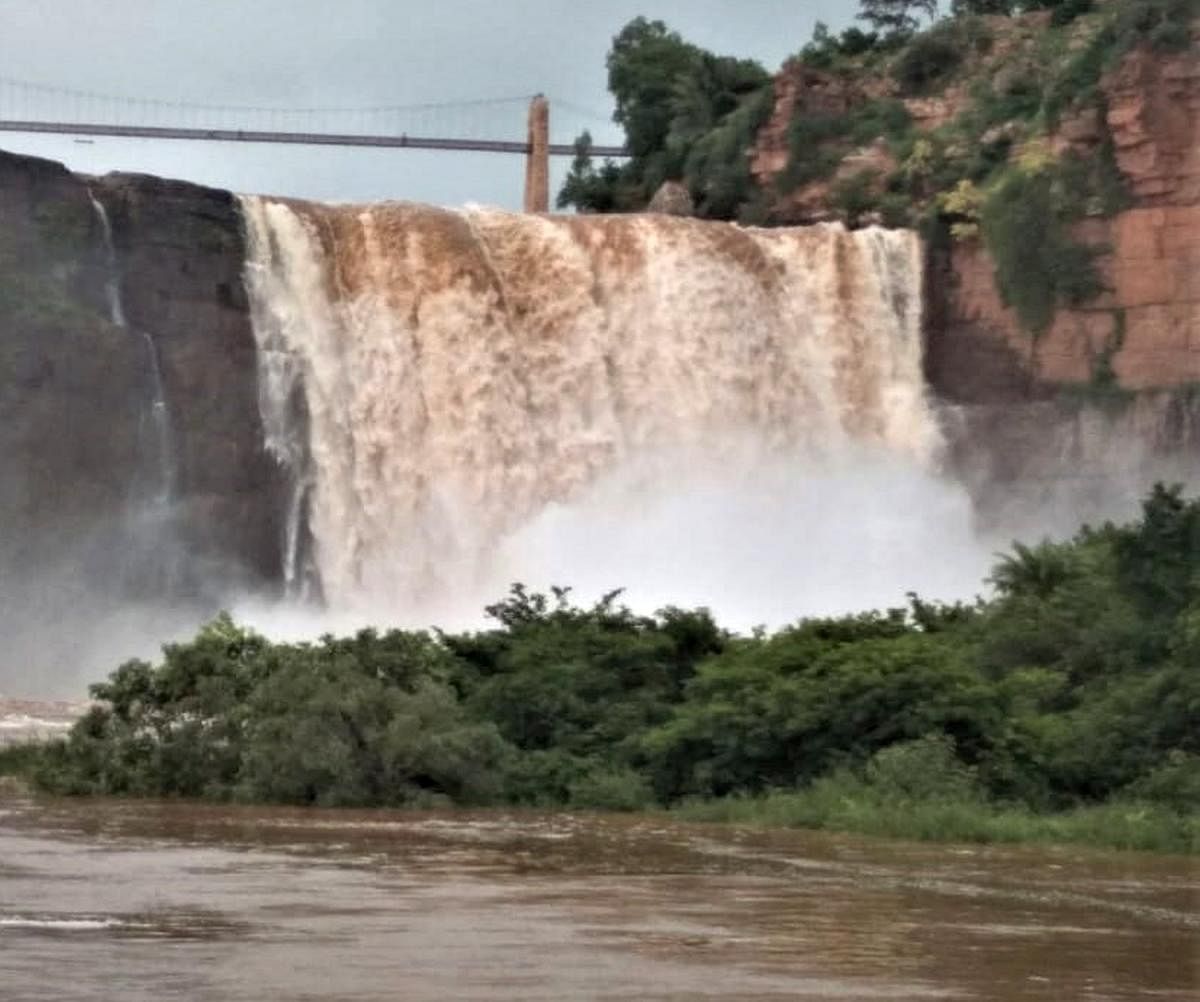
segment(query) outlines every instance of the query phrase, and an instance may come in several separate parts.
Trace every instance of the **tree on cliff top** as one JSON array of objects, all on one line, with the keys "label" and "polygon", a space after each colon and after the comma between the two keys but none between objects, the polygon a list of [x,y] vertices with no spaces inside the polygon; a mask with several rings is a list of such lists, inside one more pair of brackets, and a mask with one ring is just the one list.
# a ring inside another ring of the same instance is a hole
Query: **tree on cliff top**
[{"label": "tree on cliff top", "polygon": [[624,127],[630,158],[624,165],[590,163],[590,137],[583,133],[576,142],[577,157],[557,200],[560,208],[573,206],[582,211],[625,211],[642,209],[665,180],[683,180],[696,200],[698,215],[732,218],[751,189],[746,153],[756,130],[770,109],[770,75],[755,61],[711,54],[687,42],[661,22],[639,17],[629,22],[614,38],[607,60],[609,89],[615,100],[614,120]]},{"label": "tree on cliff top", "polygon": [[937,16],[938,0],[860,0],[860,10],[857,17],[869,23],[884,36],[909,35],[916,31],[919,24],[918,15],[923,14],[931,20]]},{"label": "tree on cliff top", "polygon": [[607,58],[608,86],[616,102],[614,120],[625,128],[627,147],[635,159],[645,158],[664,148],[672,117],[671,106],[677,80],[692,74],[701,56],[701,50],[685,41],[662,21],[637,17],[626,25],[614,39]]},{"label": "tree on cliff top", "polygon": [[637,190],[632,190],[619,165],[607,159],[597,168],[592,159],[592,136],[586,130],[574,140],[575,156],[565,181],[557,196],[557,207],[561,209],[573,206],[580,212],[597,213],[612,213],[637,208]]}]

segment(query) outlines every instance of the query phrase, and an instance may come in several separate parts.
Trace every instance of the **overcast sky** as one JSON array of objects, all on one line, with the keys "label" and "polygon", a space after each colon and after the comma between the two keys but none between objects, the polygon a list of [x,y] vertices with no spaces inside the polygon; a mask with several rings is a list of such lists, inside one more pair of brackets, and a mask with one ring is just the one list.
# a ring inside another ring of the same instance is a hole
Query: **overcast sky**
[{"label": "overcast sky", "polygon": [[[324,0],[0,0],[0,77],[56,87],[171,102],[288,108],[365,107],[490,99],[543,92],[551,97],[553,138],[562,142],[588,127],[598,142],[620,142],[620,133],[604,121],[613,107],[606,91],[604,58],[613,35],[637,14],[664,20],[691,41],[717,52],[755,58],[772,70],[808,40],[817,19],[839,28],[850,22],[857,0]],[[493,154],[323,148],[104,139],[85,144],[69,138],[0,133],[0,148],[56,158],[81,171],[137,170],[249,191],[338,200],[400,198],[454,205],[471,202],[520,208],[523,158]],[[522,102],[466,111],[425,113],[424,127],[524,138]],[[0,117],[21,117],[23,98],[19,89],[0,83]],[[61,114],[72,117],[89,108],[64,96]]]}]

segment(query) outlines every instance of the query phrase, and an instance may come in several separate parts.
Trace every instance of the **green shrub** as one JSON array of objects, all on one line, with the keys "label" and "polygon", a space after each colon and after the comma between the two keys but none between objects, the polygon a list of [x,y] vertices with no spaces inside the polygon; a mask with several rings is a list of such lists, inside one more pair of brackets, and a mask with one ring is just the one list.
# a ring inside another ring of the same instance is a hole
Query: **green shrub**
[{"label": "green shrub", "polygon": [[994,15],[992,16],[1006,16],[1012,14],[1016,6],[1016,0],[951,0],[951,12],[954,17]]},{"label": "green shrub", "polygon": [[721,119],[719,123],[692,143],[684,161],[684,179],[695,200],[697,214],[705,218],[728,219],[736,217],[741,206],[750,201],[756,192],[756,186],[750,172],[749,150],[753,147],[758,131],[770,116],[774,103],[773,86],[769,85],[744,98],[737,108]]},{"label": "green shrub", "polygon": [[1200,812],[1200,756],[1180,750],[1174,750],[1153,770],[1135,782],[1126,790],[1132,798],[1163,805],[1182,812]]},{"label": "green shrub", "polygon": [[1037,336],[1049,328],[1059,304],[1079,305],[1095,297],[1103,289],[1095,265],[1096,249],[1074,242],[1067,226],[1080,214],[1071,201],[1079,193],[1063,187],[1055,164],[1031,166],[1018,165],[1009,170],[989,193],[981,210],[982,233],[995,262],[997,284],[1005,303],[1013,307],[1026,329]]},{"label": "green shrub", "polygon": [[830,203],[846,226],[854,228],[861,224],[864,216],[878,209],[879,199],[877,192],[880,172],[872,169],[865,169],[838,181],[831,187],[829,199]]},{"label": "green shrub", "polygon": [[513,757],[508,768],[506,784],[506,799],[515,804],[537,807],[560,806],[569,802],[571,786],[596,766],[594,761],[557,749],[536,749],[524,751]]},{"label": "green shrub", "polygon": [[590,771],[573,781],[569,786],[568,805],[575,808],[616,811],[630,811],[643,810],[652,805],[655,799],[650,785],[644,776],[628,768],[611,768]]},{"label": "green shrub", "polygon": [[1135,521],[1082,529],[1070,540],[1015,547],[995,566],[991,597],[971,605],[939,605],[912,597],[908,608],[802,621],[772,634],[728,635],[706,611],[671,608],[640,617],[608,595],[590,607],[574,607],[565,588],[543,595],[518,586],[491,608],[492,628],[462,635],[367,631],[308,644],[273,643],[221,616],[188,643],[169,645],[158,663],[129,661],[91,691],[98,703],[74,725],[67,740],[0,753],[0,772],[17,773],[54,792],[367,805],[517,804],[623,810],[684,803],[687,814],[917,838],[1069,841],[1163,851],[1200,851],[1200,673],[1200,500],[1187,500],[1178,487],[1154,486]]},{"label": "green shrub", "polygon": [[1117,7],[1113,32],[1116,47],[1121,53],[1143,40],[1159,51],[1182,51],[1191,44],[1195,18],[1200,15],[1200,0],[1136,0]]},{"label": "green shrub", "polygon": [[29,743],[22,743],[0,748],[0,776],[25,777],[31,776],[36,769],[42,749],[37,744]]},{"label": "green shrub", "polygon": [[818,21],[814,28],[812,39],[801,51],[798,58],[807,65],[821,69],[833,69],[842,61],[864,55],[882,47],[880,36],[875,32],[866,32],[855,26],[848,27],[840,36],[833,35],[823,22]]},{"label": "green shrub", "polygon": [[[902,102],[892,99],[876,99],[864,103],[841,115],[797,112],[789,123],[788,132],[789,158],[784,170],[776,180],[777,190],[786,193],[818,180],[824,180],[833,174],[850,148],[865,145],[881,138],[900,145],[912,136],[912,118]],[[865,189],[862,183],[851,179],[849,188],[842,191],[843,203],[860,201]],[[869,207],[859,204],[855,210],[858,215]],[[836,207],[843,210],[851,206],[843,204]]]},{"label": "green shrub", "polygon": [[841,115],[800,113],[794,116],[789,124],[787,134],[789,155],[787,164],[775,182],[780,191],[786,193],[831,175],[841,160],[842,152],[829,147],[830,141],[842,138],[849,132],[850,118]]},{"label": "green shrub", "polygon": [[1051,25],[1058,27],[1065,26],[1077,18],[1091,12],[1095,7],[1095,0],[1028,0],[1023,4],[1026,10],[1051,10]]},{"label": "green shrub", "polygon": [[912,117],[903,102],[895,99],[874,99],[850,111],[847,132],[850,142],[860,146],[865,145],[878,138],[899,141],[908,137],[912,129]]},{"label": "green shrub", "polygon": [[1047,123],[1054,125],[1066,109],[1096,100],[1102,75],[1116,65],[1124,55],[1137,45],[1144,43],[1161,52],[1182,51],[1191,46],[1195,20],[1200,14],[1200,0],[1130,0],[1114,5],[1102,15],[1105,19],[1086,44],[1071,57],[1047,90],[1043,111]]},{"label": "green shrub", "polygon": [[878,207],[881,225],[890,228],[908,228],[914,224],[913,211],[913,203],[910,197],[902,192],[889,192],[884,193],[880,198]]},{"label": "green shrub", "polygon": [[932,733],[916,740],[894,744],[875,753],[865,767],[865,779],[870,788],[884,798],[921,801],[966,801],[978,799],[981,794],[975,770],[965,765],[957,756],[953,740],[943,733]]},{"label": "green shrub", "polygon": [[961,65],[966,54],[964,50],[965,34],[955,22],[945,22],[929,31],[915,37],[899,55],[892,67],[892,75],[906,94],[923,94],[933,84],[947,77]]}]

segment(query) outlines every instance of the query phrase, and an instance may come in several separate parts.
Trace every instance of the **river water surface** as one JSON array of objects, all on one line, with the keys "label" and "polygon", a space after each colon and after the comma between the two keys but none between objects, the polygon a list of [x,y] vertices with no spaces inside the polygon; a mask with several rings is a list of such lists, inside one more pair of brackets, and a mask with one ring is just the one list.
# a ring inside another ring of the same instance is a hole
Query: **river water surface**
[{"label": "river water surface", "polygon": [[157,802],[42,801],[0,798],[0,998],[3,1002],[356,1000],[778,999],[1190,1000],[1200,999],[1200,873],[1190,859],[1052,848],[971,848],[891,843],[824,834],[679,824],[659,818],[451,812],[404,813],[221,807]]}]

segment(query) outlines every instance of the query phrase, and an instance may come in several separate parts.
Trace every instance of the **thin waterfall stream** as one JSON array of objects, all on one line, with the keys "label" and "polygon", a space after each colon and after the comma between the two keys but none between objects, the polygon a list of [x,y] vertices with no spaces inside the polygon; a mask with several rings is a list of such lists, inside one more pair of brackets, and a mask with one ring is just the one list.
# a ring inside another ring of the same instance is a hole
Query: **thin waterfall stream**
[{"label": "thin waterfall stream", "polygon": [[105,292],[111,324],[137,338],[144,360],[144,388],[138,423],[139,473],[136,478],[125,547],[124,572],[138,590],[170,595],[177,589],[184,558],[173,540],[173,511],[177,475],[174,440],[158,349],[150,333],[130,328],[121,289],[121,273],[109,213],[100,200],[90,188],[87,193],[103,235],[106,263]]},{"label": "thin waterfall stream", "polygon": [[[147,451],[151,459],[146,463],[150,497],[160,506],[167,506],[172,498],[176,476],[173,437],[157,345],[147,331],[140,331],[138,335],[143,348],[147,374],[147,406],[143,413],[144,433],[151,443]],[[118,328],[130,331],[121,291],[120,274],[110,217],[103,204],[89,188],[88,195],[103,235],[107,265],[105,289],[111,323]]]}]

